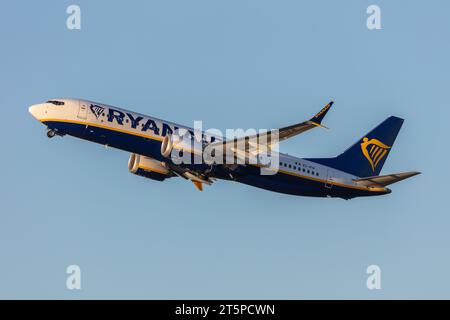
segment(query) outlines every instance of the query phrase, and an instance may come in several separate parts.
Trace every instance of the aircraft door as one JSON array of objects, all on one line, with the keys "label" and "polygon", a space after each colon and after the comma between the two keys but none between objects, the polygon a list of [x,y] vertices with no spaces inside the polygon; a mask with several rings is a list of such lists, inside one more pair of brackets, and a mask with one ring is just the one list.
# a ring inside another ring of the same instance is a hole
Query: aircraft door
[{"label": "aircraft door", "polygon": [[88,107],[86,103],[80,101],[79,104],[79,109],[77,117],[81,119],[87,120]]},{"label": "aircraft door", "polygon": [[325,188],[331,189],[333,185],[332,185],[331,181],[333,180],[332,175],[332,170],[328,169],[327,170],[327,176],[325,186]]}]

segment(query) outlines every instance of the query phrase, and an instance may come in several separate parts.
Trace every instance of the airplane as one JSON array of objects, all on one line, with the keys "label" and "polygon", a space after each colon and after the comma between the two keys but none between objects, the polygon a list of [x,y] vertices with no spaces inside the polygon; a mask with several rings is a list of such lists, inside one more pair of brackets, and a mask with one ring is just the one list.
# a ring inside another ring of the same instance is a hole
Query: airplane
[{"label": "airplane", "polygon": [[[47,127],[47,134],[49,138],[68,135],[126,151],[131,153],[128,163],[128,168],[131,173],[160,182],[173,177],[180,177],[191,181],[198,190],[203,191],[203,184],[211,185],[217,179],[233,181],[280,193],[299,196],[340,198],[348,200],[352,198],[390,194],[391,190],[387,186],[421,173],[416,171],[382,175],[380,173],[404,120],[394,116],[389,117],[338,156],[330,158],[299,158],[283,153],[275,153],[278,157],[277,170],[269,175],[261,175],[261,164],[248,162],[230,164],[226,163],[177,164],[170,155],[174,148],[173,137],[175,131],[182,129],[192,133],[192,128],[112,106],[87,100],[62,98],[49,100],[43,103],[31,105],[28,112]],[[278,129],[278,140],[282,141],[314,128],[324,126],[321,122],[333,104],[333,100],[309,120]],[[247,141],[249,136],[228,140],[204,133],[202,137],[202,146],[211,146],[232,149],[233,157],[242,159],[243,155],[250,153],[247,145],[243,150],[233,149],[237,141]],[[270,133],[265,134],[269,138],[265,145],[258,145],[270,150]]]}]

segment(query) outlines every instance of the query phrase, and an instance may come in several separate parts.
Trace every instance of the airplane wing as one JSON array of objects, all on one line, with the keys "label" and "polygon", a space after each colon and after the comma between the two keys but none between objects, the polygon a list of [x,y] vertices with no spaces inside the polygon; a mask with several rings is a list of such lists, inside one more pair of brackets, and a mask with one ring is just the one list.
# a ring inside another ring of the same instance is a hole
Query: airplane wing
[{"label": "airplane wing", "polygon": [[[282,128],[277,130],[225,141],[217,141],[203,146],[211,149],[220,150],[227,157],[231,156],[240,163],[248,163],[248,160],[263,152],[267,152],[271,150],[272,146],[277,143],[316,127],[324,127],[321,123],[326,114],[334,103],[331,101],[309,120]],[[215,179],[210,177],[206,174],[199,173],[177,166],[168,164],[169,170],[174,174],[187,180],[191,180],[196,188],[201,191],[203,190],[203,184],[211,185]],[[274,132],[279,133],[274,135]],[[230,154],[228,150],[232,151]],[[223,163],[229,163],[225,161]]]},{"label": "airplane wing", "polygon": [[367,177],[353,180],[358,184],[360,184],[365,186],[384,187],[386,186],[414,176],[420,174],[420,172],[406,172],[404,173],[391,174],[387,175],[379,176]]},{"label": "airplane wing", "polygon": [[215,142],[209,145],[210,148],[221,148],[224,155],[226,150],[232,150],[237,158],[245,159],[245,157],[254,156],[260,153],[269,151],[273,145],[279,142],[290,138],[307,131],[316,127],[328,128],[322,125],[321,122],[333,104],[335,102],[331,101],[309,120],[275,130],[250,136],[247,136],[230,140]]},{"label": "airplane wing", "polygon": [[279,129],[279,141],[285,140],[316,127],[328,128],[322,125],[321,123],[323,119],[333,104],[335,102],[331,101],[331,102],[321,109],[315,116],[308,120],[300,123],[285,127]]}]

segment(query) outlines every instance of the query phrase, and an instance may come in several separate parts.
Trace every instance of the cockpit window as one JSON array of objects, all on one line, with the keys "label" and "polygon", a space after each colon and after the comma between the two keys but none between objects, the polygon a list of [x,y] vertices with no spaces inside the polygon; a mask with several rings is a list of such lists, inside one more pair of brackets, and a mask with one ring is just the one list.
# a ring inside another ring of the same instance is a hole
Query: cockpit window
[{"label": "cockpit window", "polygon": [[60,106],[65,104],[64,102],[55,100],[48,100],[47,103],[49,103]]}]

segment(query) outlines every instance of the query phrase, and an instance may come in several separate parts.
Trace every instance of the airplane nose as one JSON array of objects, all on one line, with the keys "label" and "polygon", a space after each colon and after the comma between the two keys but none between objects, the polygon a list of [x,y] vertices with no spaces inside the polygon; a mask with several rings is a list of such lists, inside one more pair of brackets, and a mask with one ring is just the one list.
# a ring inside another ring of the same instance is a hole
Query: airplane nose
[{"label": "airplane nose", "polygon": [[38,120],[39,120],[39,116],[40,110],[39,105],[31,105],[28,109],[29,113]]}]

